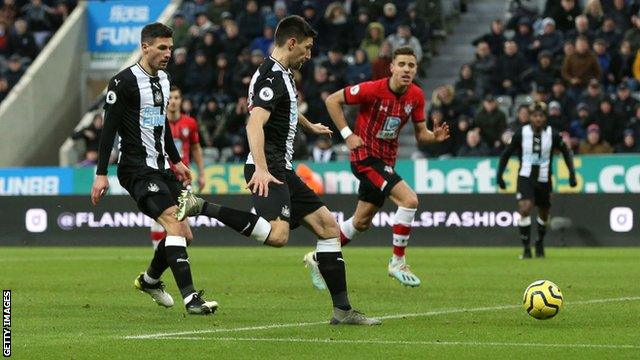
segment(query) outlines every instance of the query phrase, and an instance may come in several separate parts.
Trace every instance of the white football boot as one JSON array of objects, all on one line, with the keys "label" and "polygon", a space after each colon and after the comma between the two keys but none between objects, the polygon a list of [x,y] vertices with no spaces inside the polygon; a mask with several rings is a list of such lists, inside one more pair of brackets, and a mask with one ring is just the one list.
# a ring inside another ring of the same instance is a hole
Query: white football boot
[{"label": "white football boot", "polygon": [[314,259],[315,252],[311,251],[304,256],[303,261],[310,274],[313,286],[319,290],[327,290],[326,284],[322,276],[318,266],[318,262]]},{"label": "white football boot", "polygon": [[402,284],[406,286],[413,287],[418,287],[421,283],[420,279],[411,271],[409,265],[407,265],[404,259],[400,261],[394,261],[393,257],[389,260],[388,271],[389,276],[394,278]]}]

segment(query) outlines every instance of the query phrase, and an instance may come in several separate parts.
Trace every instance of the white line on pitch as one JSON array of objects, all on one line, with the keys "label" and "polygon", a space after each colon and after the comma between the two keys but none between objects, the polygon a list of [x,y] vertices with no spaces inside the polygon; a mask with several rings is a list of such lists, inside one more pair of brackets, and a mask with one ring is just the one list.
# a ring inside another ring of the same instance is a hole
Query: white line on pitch
[{"label": "white line on pitch", "polygon": [[156,339],[189,340],[218,341],[240,342],[245,341],[255,342],[314,343],[345,344],[367,344],[390,345],[442,345],[465,346],[493,346],[516,347],[546,347],[589,348],[624,349],[640,349],[640,345],[614,344],[582,344],[540,343],[521,343],[499,342],[481,342],[437,341],[398,341],[376,340],[350,340],[328,339],[312,338],[308,339],[300,338],[248,338],[224,337],[220,338],[212,337],[179,337],[164,337]]},{"label": "white line on pitch", "polygon": [[[179,332],[124,336],[123,339],[151,339],[180,336],[185,335],[192,335],[214,333],[222,333],[246,331],[264,330],[281,328],[302,327],[327,324],[329,321],[320,321],[316,322],[291,323],[281,324],[275,324],[256,326],[233,328],[211,329]],[[467,308],[446,309],[421,313],[398,314],[381,316],[376,318],[383,319],[395,319],[415,317],[422,317],[471,312],[479,312],[510,309],[521,307],[521,305],[501,305],[503,306]],[[625,297],[568,302],[566,306],[614,302],[631,301],[640,300],[640,296],[634,297]]]}]

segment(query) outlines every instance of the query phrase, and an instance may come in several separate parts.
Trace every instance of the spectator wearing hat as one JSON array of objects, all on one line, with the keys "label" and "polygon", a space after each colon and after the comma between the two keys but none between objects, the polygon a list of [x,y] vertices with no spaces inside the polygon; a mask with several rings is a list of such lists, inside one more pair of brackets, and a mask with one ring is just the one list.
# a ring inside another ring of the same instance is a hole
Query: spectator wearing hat
[{"label": "spectator wearing hat", "polygon": [[492,88],[492,82],[494,77],[496,65],[496,58],[491,52],[488,43],[484,41],[477,43],[476,48],[475,59],[472,64],[473,72],[476,75],[477,87],[476,93],[481,97],[485,94],[491,92]]},{"label": "spectator wearing hat", "polygon": [[477,128],[470,130],[466,133],[466,141],[462,146],[457,152],[457,156],[462,157],[478,157],[489,156],[490,150],[486,143],[482,141],[480,134],[480,130]]},{"label": "spectator wearing hat", "polygon": [[17,54],[13,54],[9,59],[7,64],[7,68],[3,75],[7,81],[9,91],[15,86],[24,73],[25,69],[21,57]]},{"label": "spectator wearing hat", "polygon": [[349,50],[351,39],[351,25],[345,9],[342,3],[338,2],[333,2],[326,8],[323,20],[320,27],[319,32],[321,36],[319,44],[322,52],[331,49],[338,49],[342,54]]},{"label": "spectator wearing hat", "polygon": [[483,101],[481,110],[479,111],[474,120],[474,126],[479,127],[482,139],[487,143],[490,148],[498,147],[500,144],[500,136],[507,126],[506,121],[506,115],[498,107],[495,98],[491,95],[486,95]]},{"label": "spectator wearing hat", "polygon": [[631,90],[625,82],[621,82],[617,88],[616,94],[614,102],[614,111],[625,119],[629,119],[633,117],[635,113],[635,109],[639,102],[631,96]]},{"label": "spectator wearing hat", "polygon": [[402,46],[410,46],[414,50],[416,58],[418,65],[421,61],[423,56],[423,52],[422,47],[419,41],[416,37],[412,35],[411,30],[408,24],[402,22],[397,28],[397,32],[388,36],[386,40],[390,43],[393,52],[398,48]]},{"label": "spectator wearing hat", "polygon": [[598,110],[594,113],[593,118],[594,122],[599,125],[602,140],[605,140],[611,144],[615,144],[621,141],[622,130],[624,129],[624,119],[616,113],[614,111],[611,99],[606,97],[600,101]]},{"label": "spectator wearing hat", "polygon": [[384,41],[385,37],[384,27],[380,23],[376,22],[371,22],[367,27],[367,32],[365,37],[361,40],[360,46],[367,54],[368,59],[373,63],[378,57],[378,53]]},{"label": "spectator wearing hat", "polygon": [[575,0],[561,0],[560,7],[556,8],[550,16],[554,20],[557,25],[557,29],[562,32],[565,33],[569,31],[574,28],[576,19],[580,14],[580,10],[578,5]]},{"label": "spectator wearing hat", "polygon": [[570,122],[569,118],[565,116],[562,110],[560,103],[556,101],[550,101],[548,108],[548,124],[560,132],[569,131],[570,126]]},{"label": "spectator wearing hat", "polygon": [[546,50],[552,53],[554,56],[561,53],[563,46],[563,34],[556,29],[555,21],[551,18],[545,18],[542,22],[542,33],[536,36],[534,41],[529,49],[536,55],[541,51]]},{"label": "spectator wearing hat", "polygon": [[270,26],[265,25],[262,31],[262,36],[256,38],[251,42],[250,46],[250,50],[254,50],[258,49],[264,54],[268,54],[271,52],[271,48],[274,42],[274,28]]},{"label": "spectator wearing hat", "polygon": [[283,0],[276,0],[273,5],[273,11],[267,14],[265,21],[265,24],[275,29],[280,20],[284,19],[288,14],[288,8],[286,2]]},{"label": "spectator wearing hat", "polygon": [[586,138],[586,129],[593,121],[590,115],[589,108],[586,103],[579,103],[576,107],[576,117],[572,120],[569,132],[571,138],[572,144],[572,148],[577,148],[578,144],[582,139]]},{"label": "spectator wearing hat", "polygon": [[525,88],[523,80],[527,66],[525,58],[518,51],[516,42],[512,40],[508,40],[504,42],[504,52],[498,59],[496,65],[496,94],[501,95],[508,95],[514,97],[525,92]]},{"label": "spectator wearing hat", "polygon": [[483,35],[477,38],[472,41],[472,45],[477,46],[480,42],[485,42],[488,44],[492,54],[497,57],[503,52],[504,43],[506,39],[504,35],[504,26],[503,21],[499,19],[496,19],[491,22],[490,28],[490,32]]},{"label": "spectator wearing hat", "polygon": [[571,85],[569,90],[570,96],[576,98],[584,89],[590,79],[599,79],[601,75],[601,70],[597,58],[594,53],[590,50],[587,37],[579,36],[575,42],[576,53],[566,56],[562,66],[561,74],[564,80]]},{"label": "spectator wearing hat", "polygon": [[214,24],[210,21],[205,12],[198,12],[195,16],[195,20],[193,25],[189,29],[189,33],[192,38],[197,39],[201,37],[205,32],[210,31],[215,31]]},{"label": "spectator wearing hat", "polygon": [[622,143],[615,145],[615,153],[636,153],[640,152],[640,146],[638,146],[634,132],[632,129],[625,129],[623,132],[623,139]]},{"label": "spectator wearing hat", "polygon": [[609,16],[605,16],[602,26],[596,31],[595,36],[596,39],[600,38],[606,41],[610,50],[614,50],[618,48],[622,39],[622,34],[618,28],[616,27],[616,23],[613,18]]},{"label": "spectator wearing hat", "polygon": [[524,77],[527,82],[532,82],[550,89],[557,78],[559,78],[560,74],[558,70],[553,64],[553,58],[551,53],[547,51],[541,51],[538,56],[538,61],[535,68],[525,71]]},{"label": "spectator wearing hat", "polygon": [[605,154],[612,153],[613,149],[609,143],[605,140],[602,140],[600,136],[600,127],[596,124],[592,124],[588,126],[586,139],[581,141],[579,147],[579,154]]},{"label": "spectator wearing hat", "polygon": [[320,15],[318,14],[318,10],[316,6],[313,1],[308,0],[303,2],[302,8],[302,12],[301,16],[310,24],[312,28],[317,29],[322,19]]},{"label": "spectator wearing hat", "polygon": [[174,48],[178,48],[183,47],[188,45],[189,39],[189,25],[186,20],[184,13],[178,10],[173,16],[171,26],[173,30],[173,34]]},{"label": "spectator wearing hat", "polygon": [[579,98],[578,102],[585,102],[589,107],[589,111],[592,115],[599,109],[600,103],[606,96],[598,80],[594,79],[591,79],[588,86]]},{"label": "spectator wearing hat", "polygon": [[570,40],[575,42],[576,38],[579,36],[584,36],[588,38],[590,45],[594,39],[594,32],[590,28],[588,19],[586,15],[583,14],[576,17],[575,22],[575,27],[566,33],[565,40]]},{"label": "spectator wearing hat", "polygon": [[513,39],[516,43],[518,47],[520,53],[526,56],[528,60],[530,60],[527,51],[530,47],[534,40],[533,31],[531,25],[531,20],[527,17],[521,17],[518,21],[516,27],[515,33]]}]

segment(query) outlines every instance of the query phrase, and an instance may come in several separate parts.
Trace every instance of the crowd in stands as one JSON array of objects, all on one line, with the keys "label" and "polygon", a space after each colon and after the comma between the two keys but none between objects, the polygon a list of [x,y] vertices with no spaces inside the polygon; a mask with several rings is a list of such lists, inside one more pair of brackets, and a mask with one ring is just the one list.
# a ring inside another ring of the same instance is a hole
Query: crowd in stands
[{"label": "crowd in stands", "polygon": [[63,23],[77,4],[77,0],[0,0],[0,102],[2,102],[24,73],[29,65],[36,57],[54,33]]},{"label": "crowd in stands", "polygon": [[[272,49],[275,28],[279,20],[294,13],[305,18],[318,33],[312,52],[312,59],[294,74],[298,88],[299,111],[314,122],[322,122],[338,133],[329,117],[323,101],[327,96],[347,85],[388,76],[391,52],[401,45],[412,45],[421,61],[429,56],[433,32],[442,28],[438,7],[439,1],[319,1],[281,0],[273,1],[186,0],[174,15],[170,25],[174,31],[174,48],[173,59],[168,68],[173,84],[183,90],[183,112],[198,119],[203,149],[218,162],[244,162],[248,149],[245,132],[248,86],[253,73]],[[296,140],[295,159],[314,159],[318,161],[329,161],[336,158],[332,144],[339,136],[318,139],[299,130]]]},{"label": "crowd in stands", "polygon": [[529,121],[528,105],[536,100],[548,103],[548,124],[560,131],[566,143],[578,154],[629,153],[640,153],[640,105],[638,93],[640,87],[640,0],[586,0],[583,5],[579,0],[549,0],[541,13],[522,7],[516,7],[507,22],[497,18],[489,24],[489,32],[474,40],[475,60],[461,67],[457,83],[440,87],[434,92],[429,113],[429,122],[446,121],[450,126],[453,136],[446,143],[421,147],[422,155],[429,157],[498,155],[509,142],[515,130]]}]

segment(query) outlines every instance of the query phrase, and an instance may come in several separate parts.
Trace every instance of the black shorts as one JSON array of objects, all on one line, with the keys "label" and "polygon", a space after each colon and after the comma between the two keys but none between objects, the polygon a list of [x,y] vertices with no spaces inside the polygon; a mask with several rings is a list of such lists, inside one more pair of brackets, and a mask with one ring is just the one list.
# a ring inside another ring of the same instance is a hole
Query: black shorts
[{"label": "black shorts", "polygon": [[[257,214],[269,221],[279,218],[289,222],[291,230],[298,227],[303,218],[325,205],[316,194],[291,170],[287,170],[279,173],[273,173],[271,174],[284,184],[278,184],[270,183],[268,197],[259,196],[256,194],[252,194],[252,200]],[[251,164],[246,164],[244,170],[246,181],[249,182],[255,170],[255,166]]]},{"label": "black shorts", "polygon": [[148,216],[155,220],[167,209],[172,206],[177,204],[177,200],[184,187],[171,170],[157,170],[153,169],[135,170],[124,170],[118,169],[118,178],[120,183],[129,193],[131,197],[135,200],[139,210]]},{"label": "black shorts", "polygon": [[533,200],[535,205],[539,207],[550,207],[551,188],[552,188],[551,180],[548,182],[540,182],[536,180],[521,176],[518,176],[516,200]]},{"label": "black shorts", "polygon": [[392,188],[403,179],[397,174],[393,168],[385,163],[379,158],[369,157],[361,161],[351,162],[352,173],[360,180],[358,192],[358,199],[373,204],[378,207],[382,207],[386,198],[389,194]]}]

